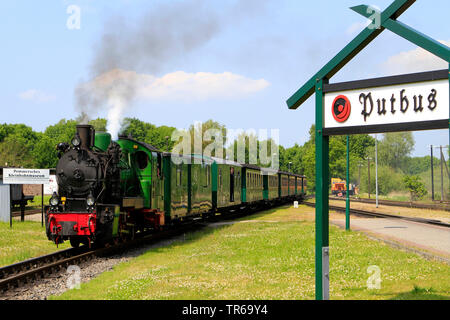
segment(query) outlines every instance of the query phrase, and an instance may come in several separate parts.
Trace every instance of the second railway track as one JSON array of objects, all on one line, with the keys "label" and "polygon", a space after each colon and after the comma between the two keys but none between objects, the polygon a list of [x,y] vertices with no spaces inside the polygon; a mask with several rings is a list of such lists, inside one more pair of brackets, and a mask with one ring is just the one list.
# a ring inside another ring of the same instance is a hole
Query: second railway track
[{"label": "second railway track", "polygon": [[[450,211],[450,203],[428,204],[413,202],[398,201],[390,200],[378,200],[379,205],[394,206],[410,208],[426,209],[437,210]],[[352,202],[358,202],[370,204],[375,204],[377,200],[373,199],[360,198],[358,199],[354,198],[350,198]],[[329,197],[330,200],[344,201],[347,199],[340,197]]]},{"label": "second railway track", "polygon": [[[425,224],[433,225],[450,228],[450,224],[443,222],[439,220],[414,217],[410,217],[390,214],[375,212],[357,209],[353,209],[351,208],[349,213],[368,217],[391,218],[404,220],[409,221]],[[328,209],[341,212],[346,212],[346,207],[334,206],[330,205]],[[308,202],[304,202],[304,204],[311,207],[315,207],[315,203]]]}]

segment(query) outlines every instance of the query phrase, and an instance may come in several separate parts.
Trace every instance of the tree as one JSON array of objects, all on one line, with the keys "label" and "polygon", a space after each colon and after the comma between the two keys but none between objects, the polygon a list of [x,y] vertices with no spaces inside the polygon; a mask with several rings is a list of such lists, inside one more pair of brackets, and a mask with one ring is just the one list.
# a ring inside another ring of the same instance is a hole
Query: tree
[{"label": "tree", "polygon": [[102,118],[98,118],[94,120],[91,120],[87,123],[90,125],[92,125],[97,132],[106,132],[107,130],[107,120]]},{"label": "tree", "polygon": [[[202,143],[201,146],[202,152],[204,152],[205,148],[211,144],[211,143],[216,142],[217,146],[221,145],[223,158],[225,158],[225,148],[227,135],[227,131],[226,126],[219,123],[210,119],[205,122],[201,123],[201,126],[194,124],[190,126],[189,130],[191,137],[192,153],[198,153],[198,150],[195,150],[195,145],[200,138]],[[217,150],[213,151],[212,156],[217,156]],[[220,137],[214,134],[214,130],[222,136]],[[216,140],[218,139],[222,139],[222,141]]]},{"label": "tree", "polygon": [[0,126],[0,164],[3,165],[8,164],[8,166],[25,167],[29,167],[33,166],[33,158],[31,155],[38,139],[38,135],[29,127],[23,124],[4,124]]},{"label": "tree", "polygon": [[405,168],[407,159],[414,147],[414,139],[411,132],[397,132],[393,133],[385,133],[383,137],[378,146],[378,154],[379,164],[387,165],[395,169],[400,169]]},{"label": "tree", "polygon": [[155,125],[140,120],[136,118],[125,118],[123,124],[122,131],[121,129],[121,134],[128,136],[129,134],[134,139],[138,141],[142,141],[151,144],[150,138],[148,136],[149,132],[155,128]]},{"label": "tree", "polygon": [[70,142],[76,133],[76,129],[77,121],[63,119],[54,125],[48,126],[44,132],[45,135],[52,140],[56,147],[56,145],[61,142]]},{"label": "tree", "polygon": [[57,145],[56,139],[52,139],[48,136],[43,133],[39,133],[39,138],[33,150],[32,155],[34,161],[34,166],[38,168],[55,168],[58,160],[56,147]]},{"label": "tree", "polygon": [[163,126],[159,126],[161,127],[155,127],[149,130],[147,134],[147,139],[149,139],[151,145],[152,145],[158,149],[164,151],[169,152],[173,147],[175,143],[176,142],[171,140],[172,133],[177,129],[173,127]]},{"label": "tree", "polygon": [[422,199],[427,193],[425,186],[418,176],[404,176],[403,181],[405,185],[406,188],[410,191],[410,195],[411,201],[418,200]]},{"label": "tree", "polygon": [[[405,162],[406,162],[406,164],[403,170],[405,174],[410,175],[417,175],[423,172],[430,170],[431,166],[431,156],[426,156],[422,157],[415,157],[407,158]],[[438,165],[440,160],[439,158],[433,157],[434,165]]]},{"label": "tree", "polygon": [[13,134],[7,136],[0,144],[0,164],[5,166],[16,167],[29,167],[33,166],[33,160],[31,154],[32,150],[29,142],[23,137],[17,134]]},{"label": "tree", "polygon": [[158,127],[154,125],[140,120],[136,118],[125,118],[123,128],[121,134],[128,136],[129,135],[135,140],[144,142],[149,144],[162,151],[171,151],[176,142],[171,140],[172,133],[176,130],[176,128],[167,126],[162,126]]}]

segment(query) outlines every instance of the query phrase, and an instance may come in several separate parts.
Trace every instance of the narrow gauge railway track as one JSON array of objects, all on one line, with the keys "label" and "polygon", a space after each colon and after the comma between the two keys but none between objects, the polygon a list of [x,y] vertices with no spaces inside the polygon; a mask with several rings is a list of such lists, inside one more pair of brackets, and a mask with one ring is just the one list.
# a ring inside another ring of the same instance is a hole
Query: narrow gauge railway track
[{"label": "narrow gauge railway track", "polygon": [[[425,204],[410,202],[401,201],[387,200],[378,200],[379,205],[394,206],[411,208],[428,209],[450,211],[450,204],[445,202],[440,204]],[[364,199],[366,198],[359,199],[351,198],[351,202],[358,202],[370,204],[375,204],[377,200],[373,199]],[[330,201],[331,200],[345,201],[347,199],[340,197],[329,197]]]},{"label": "narrow gauge railway track", "polygon": [[[415,222],[424,224],[435,225],[450,228],[450,224],[442,222],[443,221],[433,219],[429,219],[414,217],[409,217],[389,214],[374,212],[357,209],[350,209],[350,213],[356,215],[364,216],[368,217],[387,218],[391,218],[398,219]],[[345,214],[346,209],[345,207],[335,206],[329,206],[329,209],[335,211],[344,212]],[[308,202],[304,202],[304,204],[311,207],[315,207],[315,203]]]},{"label": "narrow gauge railway track", "polygon": [[[215,215],[206,220],[199,218],[195,219],[188,223],[160,232],[146,235],[127,242],[122,243],[108,247],[96,249],[90,249],[84,246],[62,250],[42,256],[30,259],[0,268],[0,292],[4,292],[30,284],[38,280],[43,279],[53,274],[59,273],[70,265],[81,263],[97,257],[101,257],[119,253],[143,245],[166,239],[191,231],[196,231],[208,225],[208,223],[235,219],[268,209],[268,207],[262,208],[248,208],[227,213],[226,215]],[[279,206],[275,204],[273,207]]]}]

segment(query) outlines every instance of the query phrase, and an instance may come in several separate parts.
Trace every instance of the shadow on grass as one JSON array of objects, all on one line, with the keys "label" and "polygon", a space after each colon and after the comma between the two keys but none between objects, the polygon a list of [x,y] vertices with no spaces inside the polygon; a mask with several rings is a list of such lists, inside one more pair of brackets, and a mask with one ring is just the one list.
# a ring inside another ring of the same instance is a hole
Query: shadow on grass
[{"label": "shadow on grass", "polygon": [[445,296],[437,294],[433,288],[422,288],[415,285],[413,290],[409,291],[410,292],[401,293],[390,299],[392,300],[450,300],[450,296]]}]

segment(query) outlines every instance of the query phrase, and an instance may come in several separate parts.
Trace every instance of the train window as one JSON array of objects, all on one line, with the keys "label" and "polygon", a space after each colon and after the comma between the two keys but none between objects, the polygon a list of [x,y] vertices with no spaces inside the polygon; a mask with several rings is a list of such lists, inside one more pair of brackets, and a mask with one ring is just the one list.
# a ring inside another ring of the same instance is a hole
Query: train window
[{"label": "train window", "polygon": [[223,170],[219,169],[219,185],[221,188],[222,184],[222,171]]},{"label": "train window", "polygon": [[135,156],[138,168],[141,170],[144,170],[146,167],[147,169],[148,161],[148,156],[145,152],[141,151],[139,151],[135,153]]}]

